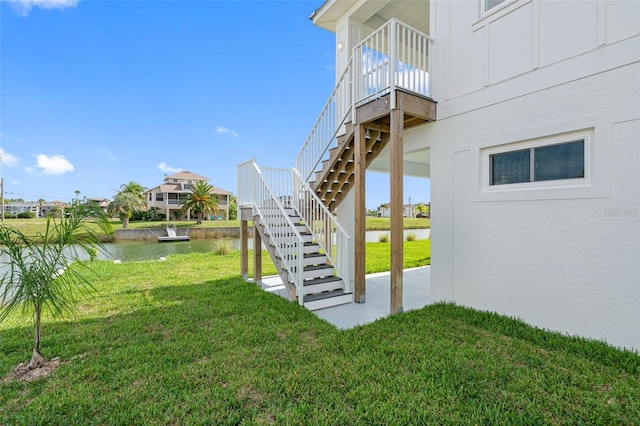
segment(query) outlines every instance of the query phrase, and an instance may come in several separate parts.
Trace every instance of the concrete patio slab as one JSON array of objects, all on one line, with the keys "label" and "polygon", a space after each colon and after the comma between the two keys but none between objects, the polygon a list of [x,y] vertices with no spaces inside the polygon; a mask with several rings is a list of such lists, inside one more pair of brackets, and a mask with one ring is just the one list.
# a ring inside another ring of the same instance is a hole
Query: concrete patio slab
[{"label": "concrete patio slab", "polygon": [[[366,276],[366,303],[354,303],[322,309],[314,312],[318,317],[329,322],[340,329],[347,329],[372,322],[390,314],[390,272],[383,273],[371,274]],[[403,310],[407,311],[421,308],[430,303],[430,280],[431,276],[430,266],[404,270],[403,281]],[[278,276],[263,277],[262,288],[266,291],[288,298],[288,294],[281,280]]]}]

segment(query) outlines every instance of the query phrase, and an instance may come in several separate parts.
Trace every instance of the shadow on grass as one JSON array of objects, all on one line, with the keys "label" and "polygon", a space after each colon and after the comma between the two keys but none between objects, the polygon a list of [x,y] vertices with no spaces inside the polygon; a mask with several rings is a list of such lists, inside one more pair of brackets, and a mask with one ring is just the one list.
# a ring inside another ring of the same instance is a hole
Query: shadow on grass
[{"label": "shadow on grass", "polygon": [[[198,284],[156,287],[149,290],[149,304],[132,311],[96,318],[47,323],[44,329],[44,356],[60,356],[65,364],[48,378],[31,384],[11,383],[0,384],[0,424],[70,424],[105,423],[131,424],[212,423],[219,424],[274,423],[361,424],[457,423],[570,422],[633,423],[640,418],[636,402],[640,397],[640,380],[634,355],[601,344],[543,332],[514,320],[441,303],[342,332],[299,306],[234,276]],[[0,330],[0,370],[3,375],[30,354],[31,328],[16,327]]]}]

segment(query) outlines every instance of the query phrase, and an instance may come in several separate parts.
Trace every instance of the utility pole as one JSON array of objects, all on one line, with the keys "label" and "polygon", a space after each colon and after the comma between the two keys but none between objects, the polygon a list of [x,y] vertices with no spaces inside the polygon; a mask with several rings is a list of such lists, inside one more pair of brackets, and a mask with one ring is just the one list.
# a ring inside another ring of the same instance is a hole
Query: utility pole
[{"label": "utility pole", "polygon": [[4,180],[1,176],[0,178],[0,182],[1,200],[1,211],[2,209],[1,216],[1,221],[4,222],[5,218],[5,208],[4,189]]}]

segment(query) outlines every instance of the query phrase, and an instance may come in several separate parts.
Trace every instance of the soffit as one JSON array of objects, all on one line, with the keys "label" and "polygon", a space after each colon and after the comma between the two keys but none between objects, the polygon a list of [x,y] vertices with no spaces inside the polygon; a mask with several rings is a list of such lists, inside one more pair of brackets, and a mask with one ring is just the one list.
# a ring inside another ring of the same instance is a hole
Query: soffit
[{"label": "soffit", "polygon": [[[363,23],[372,28],[377,28],[390,19],[395,18],[429,35],[429,16],[430,2],[426,0],[396,0],[392,1],[384,0],[370,0],[365,2],[356,10],[350,15],[356,20]],[[346,13],[357,2],[345,0],[328,0],[310,16],[314,24],[332,32],[336,32],[336,21]]]},{"label": "soffit", "polygon": [[426,34],[429,34],[429,16],[430,2],[423,0],[403,0],[399,1],[384,2],[384,5],[371,16],[363,16],[365,24],[373,28],[378,28],[382,23],[387,22],[390,18],[395,18],[405,23]]}]

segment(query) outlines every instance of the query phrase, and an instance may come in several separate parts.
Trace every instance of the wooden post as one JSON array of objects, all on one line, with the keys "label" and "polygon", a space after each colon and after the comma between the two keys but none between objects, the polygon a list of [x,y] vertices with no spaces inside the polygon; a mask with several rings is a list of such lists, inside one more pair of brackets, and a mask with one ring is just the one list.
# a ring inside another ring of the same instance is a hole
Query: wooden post
[{"label": "wooden post", "polygon": [[254,245],[253,249],[254,255],[254,283],[260,285],[262,284],[262,260],[261,251],[262,243],[260,234],[258,231],[260,224],[260,220],[257,215],[254,220],[254,239],[253,237]]},{"label": "wooden post", "polygon": [[243,279],[246,280],[248,279],[248,228],[247,221],[242,219],[241,222],[240,233],[241,265],[241,274]]},{"label": "wooden post", "polygon": [[403,111],[395,108],[391,113],[390,158],[390,187],[391,241],[390,313],[402,312],[403,282],[403,118]]},{"label": "wooden post", "polygon": [[354,234],[355,244],[354,275],[355,281],[354,300],[359,303],[365,303],[366,299],[365,265],[366,249],[366,231],[365,214],[366,210],[365,199],[366,154],[367,154],[366,146],[365,131],[364,127],[358,122],[355,127],[354,132],[354,168],[355,180],[354,184],[355,196],[355,227]]}]

